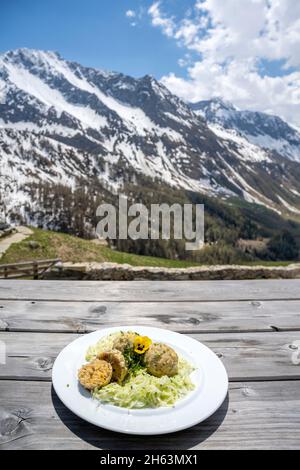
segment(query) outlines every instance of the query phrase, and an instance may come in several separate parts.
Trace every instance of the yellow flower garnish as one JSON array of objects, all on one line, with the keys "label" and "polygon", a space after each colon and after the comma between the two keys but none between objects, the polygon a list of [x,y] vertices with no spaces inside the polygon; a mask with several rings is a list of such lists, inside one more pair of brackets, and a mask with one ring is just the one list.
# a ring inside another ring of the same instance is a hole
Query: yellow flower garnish
[{"label": "yellow flower garnish", "polygon": [[149,348],[152,343],[151,339],[150,338],[146,336],[142,337],[143,336],[137,336],[134,340],[134,351],[139,354],[144,354]]}]

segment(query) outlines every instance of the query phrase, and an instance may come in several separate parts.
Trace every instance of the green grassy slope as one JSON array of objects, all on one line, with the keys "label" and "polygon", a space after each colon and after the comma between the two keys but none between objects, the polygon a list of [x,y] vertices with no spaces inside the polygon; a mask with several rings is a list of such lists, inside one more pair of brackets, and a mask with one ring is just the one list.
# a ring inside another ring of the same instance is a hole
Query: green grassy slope
[{"label": "green grassy slope", "polygon": [[[24,261],[47,259],[60,257],[64,262],[111,262],[123,264],[129,264],[133,266],[160,266],[167,267],[182,268],[196,265],[196,263],[191,262],[144,256],[126,253],[113,250],[106,246],[102,246],[94,243],[92,241],[86,240],[73,236],[67,234],[32,228],[34,234],[21,242],[13,244],[7,251],[1,259],[0,264],[14,263]],[[38,243],[39,247],[35,249],[30,248],[28,241],[34,241]]]},{"label": "green grassy slope", "polygon": [[[148,266],[159,267],[182,268],[196,266],[200,264],[189,261],[176,260],[147,256],[137,255],[113,250],[106,246],[101,246],[90,241],[66,234],[33,228],[33,234],[22,242],[13,244],[7,251],[1,259],[0,264],[16,263],[23,261],[39,260],[43,259],[60,258],[65,262],[112,262],[122,264],[129,264],[133,266]],[[282,266],[290,264],[289,262],[268,262],[259,261],[255,262],[243,263],[240,264],[275,266]],[[30,248],[28,241],[34,241],[38,243],[39,247],[35,249]]]}]

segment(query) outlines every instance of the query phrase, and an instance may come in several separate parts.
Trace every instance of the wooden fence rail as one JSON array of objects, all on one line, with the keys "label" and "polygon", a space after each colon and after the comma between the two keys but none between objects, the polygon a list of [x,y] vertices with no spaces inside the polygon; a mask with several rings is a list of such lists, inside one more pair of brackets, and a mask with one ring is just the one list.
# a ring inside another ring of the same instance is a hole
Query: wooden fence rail
[{"label": "wooden fence rail", "polygon": [[14,279],[27,276],[32,277],[36,279],[42,278],[45,272],[55,265],[61,262],[61,259],[57,258],[56,259],[40,260],[36,260],[32,261],[15,263],[11,264],[0,264],[0,279]]}]

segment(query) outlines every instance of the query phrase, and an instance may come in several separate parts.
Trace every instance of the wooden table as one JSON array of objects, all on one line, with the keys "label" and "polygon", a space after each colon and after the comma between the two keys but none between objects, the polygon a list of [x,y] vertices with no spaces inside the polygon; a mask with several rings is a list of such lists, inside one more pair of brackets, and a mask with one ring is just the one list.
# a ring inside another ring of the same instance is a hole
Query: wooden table
[{"label": "wooden table", "polygon": [[[128,282],[13,281],[0,281],[0,346],[6,345],[6,364],[0,364],[0,449],[88,449],[122,450],[144,449],[300,449],[300,280],[252,281]],[[64,407],[53,391],[51,380],[52,364],[60,350],[79,335],[101,328],[122,324],[142,324],[165,328],[184,333],[202,342],[214,350],[225,364],[230,378],[229,394],[222,407],[207,421],[185,431],[169,435],[149,438],[122,435],[97,428],[81,420]]]}]

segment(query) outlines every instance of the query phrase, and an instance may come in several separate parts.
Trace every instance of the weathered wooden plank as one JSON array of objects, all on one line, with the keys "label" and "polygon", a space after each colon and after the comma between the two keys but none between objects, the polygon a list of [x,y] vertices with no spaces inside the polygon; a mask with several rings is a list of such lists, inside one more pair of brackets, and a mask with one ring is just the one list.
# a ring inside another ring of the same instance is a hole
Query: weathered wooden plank
[{"label": "weathered wooden plank", "polygon": [[282,330],[300,330],[300,301],[264,301],[208,302],[165,302],[161,304],[157,302],[81,302],[31,301],[0,301],[0,330],[13,331],[37,331],[81,333],[93,331],[106,326],[133,325],[137,323],[149,326],[159,327],[181,332],[241,332]]},{"label": "weathered wooden plank", "polygon": [[144,437],[117,434],[91,425],[78,418],[61,403],[49,383],[37,382],[18,382],[0,381],[0,449],[83,449],[126,450],[176,449],[180,450],[197,449],[300,449],[300,389],[299,382],[236,383],[230,385],[229,397],[215,414],[203,423],[181,432],[163,436]]},{"label": "weathered wooden plank", "polygon": [[[293,364],[293,359],[298,355],[300,346],[300,334],[293,332],[270,333],[211,334],[192,334],[188,335],[202,342],[216,352],[224,363],[231,381],[239,381],[300,379],[300,365]],[[0,379],[29,380],[42,380],[47,381],[51,380],[51,371],[54,360],[63,347],[80,335],[73,334],[48,333],[23,333],[1,332],[0,339],[6,344],[7,354],[6,364],[0,367]]]},{"label": "weathered wooden plank", "polygon": [[7,264],[0,264],[0,271],[1,271],[5,268],[17,268],[30,266],[35,265],[44,267],[50,265],[57,264],[55,263],[61,262],[61,258],[55,258],[53,259],[37,260],[20,262]]},{"label": "weathered wooden plank", "polygon": [[177,302],[190,301],[263,300],[283,300],[287,299],[300,300],[300,279],[296,280],[222,281],[133,281],[129,283],[125,281],[44,281],[9,280],[0,281],[0,299],[7,300],[47,300],[80,301],[158,301],[162,302],[169,301]]}]

